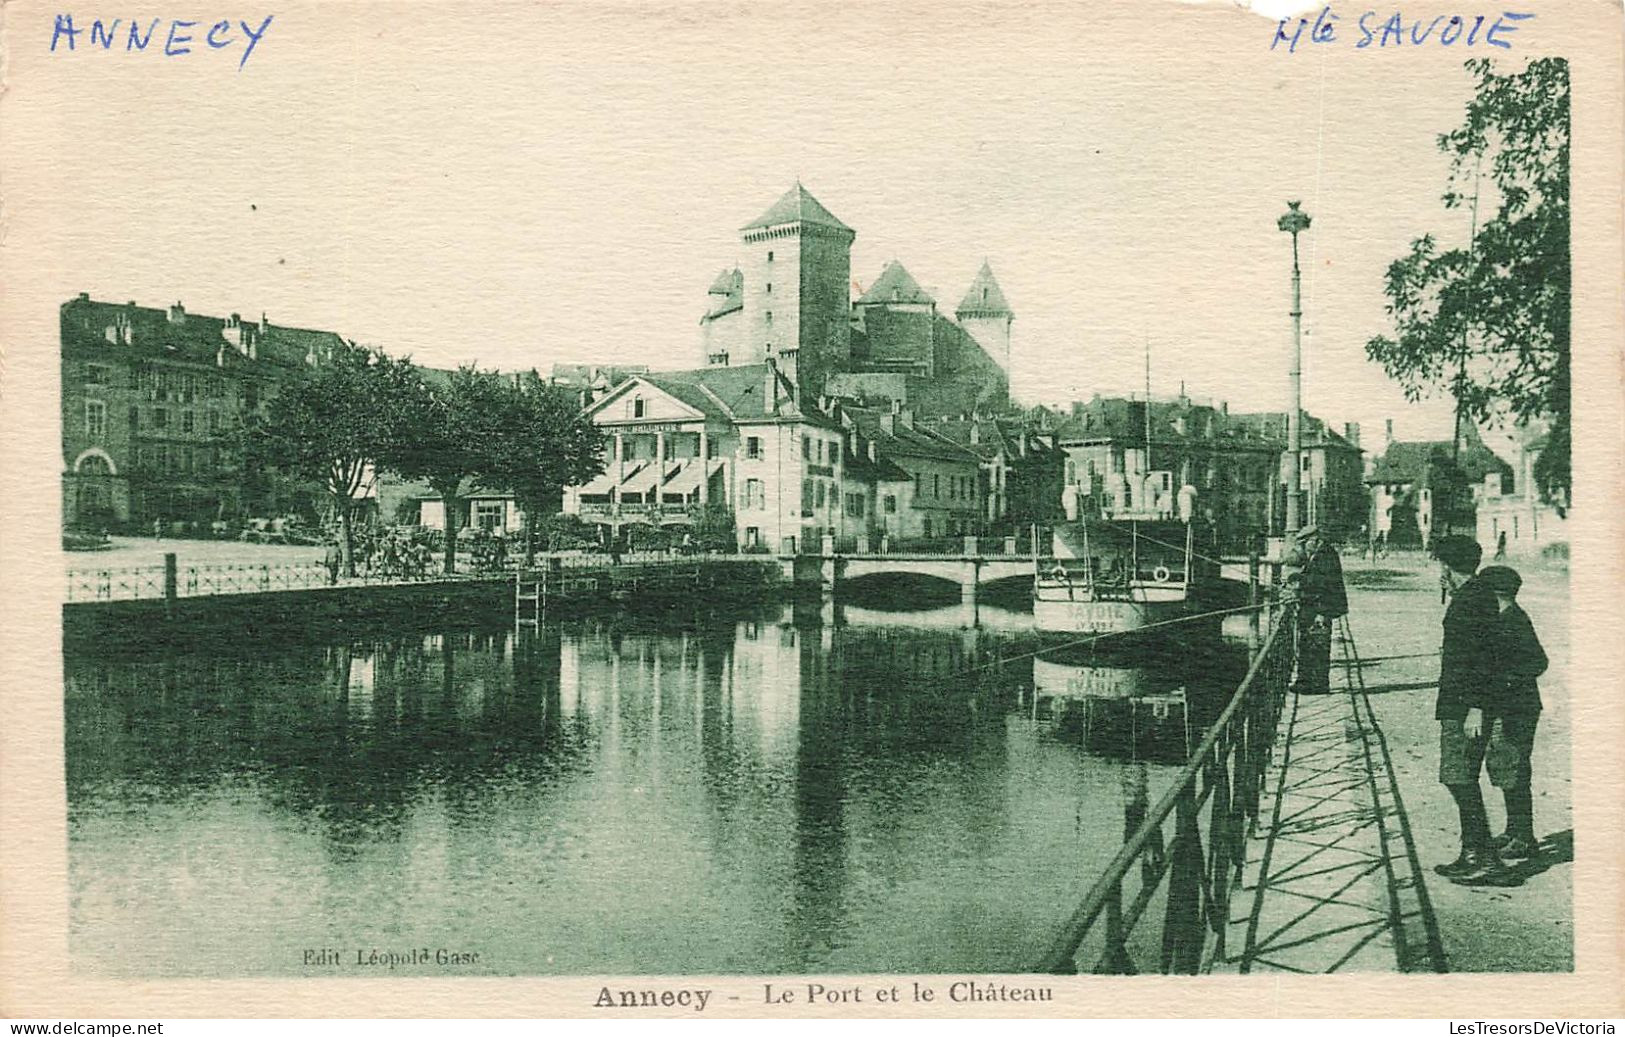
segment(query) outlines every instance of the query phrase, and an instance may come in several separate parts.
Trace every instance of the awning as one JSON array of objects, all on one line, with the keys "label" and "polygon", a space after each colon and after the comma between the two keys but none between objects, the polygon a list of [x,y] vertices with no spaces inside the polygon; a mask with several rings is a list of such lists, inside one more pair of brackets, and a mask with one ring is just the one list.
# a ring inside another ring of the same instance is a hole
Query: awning
[{"label": "awning", "polygon": [[677,494],[686,495],[697,490],[704,479],[720,470],[722,465],[721,461],[702,462],[698,459],[692,459],[680,463],[677,470],[662,487],[662,494]]},{"label": "awning", "polygon": [[629,475],[619,488],[619,493],[623,496],[630,493],[642,494],[653,490],[655,486],[660,467],[654,461],[645,462],[635,471]]},{"label": "awning", "polygon": [[579,494],[596,495],[607,495],[616,485],[616,477],[613,469],[608,469],[577,489]]}]

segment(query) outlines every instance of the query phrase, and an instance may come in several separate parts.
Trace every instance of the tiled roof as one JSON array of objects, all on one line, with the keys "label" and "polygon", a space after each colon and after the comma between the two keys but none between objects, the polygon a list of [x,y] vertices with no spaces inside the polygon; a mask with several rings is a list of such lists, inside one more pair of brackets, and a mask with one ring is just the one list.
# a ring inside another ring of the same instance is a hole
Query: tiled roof
[{"label": "tiled roof", "polygon": [[989,263],[985,261],[956,310],[956,315],[973,314],[981,314],[999,316],[1014,316],[992,271]]},{"label": "tiled roof", "polygon": [[766,383],[769,367],[765,364],[735,366],[715,366],[688,370],[661,372],[642,376],[643,380],[707,415],[734,421],[760,420],[773,417],[801,419],[813,424],[830,425],[830,420],[822,415],[797,408],[791,399],[792,385],[782,372],[774,372],[781,388],[777,411],[770,410],[770,403],[766,399]]},{"label": "tiled roof", "polygon": [[934,299],[924,291],[898,260],[892,260],[885,268],[880,276],[858,300],[858,305],[893,303],[935,303]]},{"label": "tiled roof", "polygon": [[893,431],[888,433],[883,424],[883,412],[857,407],[845,407],[844,411],[865,439],[874,440],[880,453],[894,457],[922,457],[961,462],[979,463],[980,459],[976,454],[923,426],[907,427],[898,415],[893,423]]},{"label": "tiled roof", "polygon": [[[1288,415],[1283,412],[1238,413],[1229,414],[1225,423],[1228,430],[1245,432],[1259,438],[1286,442],[1288,433]],[[1354,450],[1359,449],[1342,435],[1334,430],[1321,419],[1304,413],[1301,425],[1301,441],[1304,446],[1326,446]]]},{"label": "tiled roof", "polygon": [[817,224],[848,231],[852,230],[835,217],[804,188],[799,181],[794,186],[760,217],[744,226],[741,231],[799,223]]},{"label": "tiled roof", "polygon": [[[108,349],[127,357],[166,357],[203,364],[252,365],[257,363],[288,367],[305,367],[309,356],[320,360],[345,343],[337,333],[230,318],[222,318],[184,312],[178,303],[169,309],[96,301],[83,296],[63,303],[60,313],[62,345]],[[254,360],[228,338],[228,333],[246,337],[254,343]],[[108,340],[108,327],[129,327],[129,343]]]},{"label": "tiled roof", "polygon": [[[1370,475],[1364,480],[1368,483],[1408,483],[1420,486],[1429,485],[1431,470],[1437,466],[1451,466],[1453,447],[1451,441],[1438,441],[1392,442],[1388,444],[1383,455],[1377,460]],[[1463,443],[1455,462],[1469,481],[1480,482],[1490,472],[1511,473],[1511,467],[1474,437],[1473,441]]]}]

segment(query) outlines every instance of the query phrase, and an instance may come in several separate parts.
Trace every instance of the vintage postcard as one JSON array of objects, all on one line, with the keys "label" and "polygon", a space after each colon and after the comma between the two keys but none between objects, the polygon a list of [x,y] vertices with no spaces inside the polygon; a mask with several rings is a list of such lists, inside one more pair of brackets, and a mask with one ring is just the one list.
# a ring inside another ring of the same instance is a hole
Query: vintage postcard
[{"label": "vintage postcard", "polygon": [[1587,1019],[1621,1014],[1622,835],[1621,30],[1617,3],[1240,6],[1179,3],[243,2],[175,5],[19,0],[0,6],[0,230],[5,624],[0,735],[0,1013],[10,1017],[551,1015],[588,1017],[1345,1016]]}]

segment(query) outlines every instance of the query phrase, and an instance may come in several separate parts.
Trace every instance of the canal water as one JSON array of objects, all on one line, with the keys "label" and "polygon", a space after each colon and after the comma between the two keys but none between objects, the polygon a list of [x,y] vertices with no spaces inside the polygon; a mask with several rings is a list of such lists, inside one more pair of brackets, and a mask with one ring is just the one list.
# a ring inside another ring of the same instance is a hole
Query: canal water
[{"label": "canal water", "polygon": [[854,604],[774,605],[568,620],[516,632],[504,616],[442,624],[417,615],[377,628],[279,637],[274,644],[232,634],[144,650],[69,643],[65,657],[72,947],[75,968],[92,973],[160,976],[377,975],[356,957],[424,949],[478,956],[459,966],[399,965],[394,973],[516,975],[1029,970],[1091,884],[1242,677],[1246,648],[1217,637],[1179,652],[1121,657],[1040,648],[1025,613],[955,605],[912,611]]}]

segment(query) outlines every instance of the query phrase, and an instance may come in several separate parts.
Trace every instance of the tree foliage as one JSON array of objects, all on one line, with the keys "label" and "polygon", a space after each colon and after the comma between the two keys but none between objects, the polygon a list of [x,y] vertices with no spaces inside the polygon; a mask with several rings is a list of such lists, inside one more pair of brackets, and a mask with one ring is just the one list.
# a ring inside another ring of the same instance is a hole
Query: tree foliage
[{"label": "tree foliage", "polygon": [[[1468,248],[1442,249],[1432,234],[1415,239],[1409,253],[1389,266],[1384,286],[1395,334],[1371,338],[1366,352],[1400,382],[1410,400],[1444,391],[1455,395],[1463,416],[1482,422],[1548,420],[1552,428],[1535,474],[1547,498],[1565,499],[1569,488],[1570,343],[1569,68],[1562,58],[1533,59],[1522,72],[1500,74],[1490,60],[1476,59],[1465,64],[1476,85],[1462,125],[1438,138],[1439,149],[1451,157],[1450,179],[1442,201],[1450,211],[1479,203],[1477,229]],[[1478,200],[1481,189],[1495,197],[1488,213]]]},{"label": "tree foliage", "polygon": [[391,359],[382,352],[352,345],[337,348],[309,373],[286,384],[269,404],[265,418],[248,429],[252,456],[285,474],[323,487],[339,524],[342,559],[346,573],[353,574],[353,517],[360,493],[376,467],[397,453],[407,432],[403,406],[416,383],[416,374],[409,362]]},{"label": "tree foliage", "polygon": [[493,445],[501,435],[506,414],[507,394],[503,378],[494,372],[478,370],[474,365],[464,365],[448,375],[430,377],[418,372],[402,409],[403,419],[410,431],[408,443],[388,460],[388,467],[408,479],[421,479],[442,499],[445,527],[444,571],[454,573],[458,517],[465,482],[475,479],[486,469]]},{"label": "tree foliage", "polygon": [[474,475],[483,487],[512,493],[526,520],[525,543],[527,564],[533,558],[539,518],[558,512],[564,487],[585,482],[603,471],[603,431],[581,415],[577,395],[562,388],[544,383],[534,371],[505,382],[497,412],[499,417],[485,444]]}]

